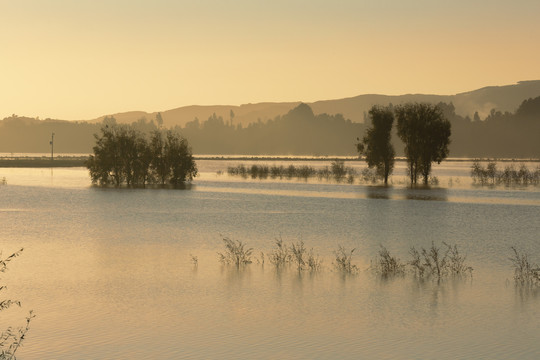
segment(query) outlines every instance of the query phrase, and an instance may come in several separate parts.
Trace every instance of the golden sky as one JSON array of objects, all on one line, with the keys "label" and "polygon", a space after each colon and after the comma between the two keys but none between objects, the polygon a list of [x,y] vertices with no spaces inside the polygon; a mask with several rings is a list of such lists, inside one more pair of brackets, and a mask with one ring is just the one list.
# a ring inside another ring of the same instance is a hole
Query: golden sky
[{"label": "golden sky", "polygon": [[486,86],[512,84],[518,81],[540,79],[540,0],[469,0],[465,1],[407,0],[195,0],[0,0],[0,118],[13,114],[74,120],[94,118],[106,114],[133,110],[160,111],[187,105],[243,104],[270,101],[311,101],[348,97],[369,93],[396,95],[408,93],[454,94]]}]

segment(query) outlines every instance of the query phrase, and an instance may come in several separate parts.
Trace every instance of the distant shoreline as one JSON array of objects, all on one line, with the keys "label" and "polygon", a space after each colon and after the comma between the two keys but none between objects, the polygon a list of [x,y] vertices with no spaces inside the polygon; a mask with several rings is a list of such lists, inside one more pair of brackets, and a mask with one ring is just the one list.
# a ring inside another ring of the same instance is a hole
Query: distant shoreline
[{"label": "distant shoreline", "polygon": [[[49,157],[0,157],[0,168],[48,168],[63,167],[67,168],[72,167],[85,167],[87,156],[63,156],[52,159]],[[204,155],[194,156],[196,161],[204,160],[223,161],[334,161],[339,160],[351,162],[362,162],[365,160],[352,156],[348,157],[344,156],[328,157],[292,156],[267,156],[245,155],[212,155],[206,156]],[[443,161],[448,162],[461,162],[478,160],[484,162],[488,161],[507,162],[540,162],[540,159],[510,159],[488,158],[450,158]],[[395,161],[406,161],[406,158],[398,157]]]}]

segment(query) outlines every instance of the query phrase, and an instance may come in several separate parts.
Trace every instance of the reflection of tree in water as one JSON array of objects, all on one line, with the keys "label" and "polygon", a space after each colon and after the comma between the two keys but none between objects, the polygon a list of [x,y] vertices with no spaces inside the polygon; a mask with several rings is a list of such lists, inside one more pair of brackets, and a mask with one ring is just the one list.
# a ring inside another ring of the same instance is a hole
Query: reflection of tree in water
[{"label": "reflection of tree in water", "polygon": [[366,189],[366,193],[368,198],[373,199],[390,199],[391,197],[391,188],[387,186],[367,186]]},{"label": "reflection of tree in water", "polygon": [[442,188],[435,189],[427,187],[423,187],[419,188],[407,188],[403,190],[405,193],[405,198],[408,200],[416,200],[437,201],[447,201],[448,199],[447,190]]}]

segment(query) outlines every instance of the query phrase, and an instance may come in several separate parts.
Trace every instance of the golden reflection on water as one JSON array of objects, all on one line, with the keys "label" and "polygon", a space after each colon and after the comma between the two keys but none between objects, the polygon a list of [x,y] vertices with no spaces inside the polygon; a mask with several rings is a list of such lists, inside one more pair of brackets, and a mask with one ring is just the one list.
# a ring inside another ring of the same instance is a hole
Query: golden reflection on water
[{"label": "golden reflection on water", "polygon": [[[514,192],[453,188],[411,189],[404,186],[379,186],[299,183],[283,187],[256,181],[228,181],[224,176],[218,181],[203,180],[190,192],[158,191],[99,191],[85,186],[74,192],[69,182],[64,189],[20,188],[10,185],[0,189],[6,200],[11,192],[14,205],[2,204],[2,250],[26,248],[3,278],[24,307],[6,318],[10,322],[33,308],[37,316],[20,355],[22,359],[123,358],[438,358],[534,358],[538,354],[539,292],[513,288],[511,268],[504,263],[511,233],[523,228],[518,244],[537,250],[534,209],[478,206],[464,216],[448,217],[467,207],[438,206],[453,202],[539,206],[536,190],[523,195]],[[449,239],[457,233],[459,244],[475,251],[470,258],[475,269],[473,279],[436,281],[415,279],[412,275],[383,279],[367,271],[373,247],[387,243],[403,253],[422,236],[420,229],[432,231],[423,241],[440,240],[433,230],[446,229]],[[267,254],[274,238],[289,219],[288,235],[300,227],[297,237],[323,250],[323,268],[318,274],[289,268],[278,270],[267,260],[264,266],[255,262],[242,269],[220,265],[216,252],[222,250],[219,234],[212,225],[217,221],[237,238],[261,245]],[[356,276],[346,276],[333,270],[331,250],[342,242],[358,249],[353,259],[361,271]],[[500,224],[481,218],[492,208]],[[316,211],[327,204],[329,213],[327,223]],[[324,199],[306,208],[302,198]],[[280,196],[300,198],[284,202],[270,202]],[[254,214],[242,229],[235,223]],[[240,215],[218,219],[232,209]],[[266,195],[263,202],[260,197],[242,197],[237,194]],[[42,195],[50,205],[35,205]],[[333,199],[370,199],[366,201],[329,201]],[[198,266],[193,266],[191,254],[198,257]],[[421,214],[417,217],[407,217],[407,211]],[[362,227],[346,226],[362,221]],[[470,214],[483,215],[470,220]]]},{"label": "golden reflection on water", "polygon": [[422,188],[418,189],[410,188],[400,188],[369,186],[356,186],[350,191],[338,191],[340,192],[277,189],[238,187],[230,187],[198,186],[195,191],[214,193],[249,194],[276,196],[305,197],[323,198],[350,199],[400,200],[438,201],[458,203],[500,204],[513,205],[540,206],[540,197],[519,198],[504,196],[474,196],[476,194],[468,194],[473,196],[461,196],[453,194],[450,190],[443,188]]}]

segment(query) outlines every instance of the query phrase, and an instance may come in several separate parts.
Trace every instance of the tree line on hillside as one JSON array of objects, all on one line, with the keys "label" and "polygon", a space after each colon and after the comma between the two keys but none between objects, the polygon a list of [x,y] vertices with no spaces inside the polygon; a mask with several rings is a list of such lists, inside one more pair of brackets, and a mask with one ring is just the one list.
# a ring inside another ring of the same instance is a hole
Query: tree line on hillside
[{"label": "tree line on hillside", "polygon": [[96,144],[93,149],[94,154],[89,157],[86,165],[89,170],[92,183],[104,186],[111,185],[118,187],[124,185],[131,187],[145,186],[149,184],[180,186],[194,178],[197,174],[197,168],[188,143],[179,133],[172,130],[154,130],[149,134],[138,130],[133,126],[112,124],[111,126],[105,125],[100,129],[101,134],[95,134]]},{"label": "tree line on hillside", "polygon": [[252,123],[245,127],[233,124],[233,113],[228,121],[214,115],[202,123],[197,119],[187,123],[181,131],[192,142],[196,154],[247,154],[260,155],[264,154],[277,155],[351,155],[351,144],[354,140],[356,133],[363,131],[365,125],[347,120],[340,114],[334,115],[323,114],[315,115],[310,107],[305,104],[301,104],[286,114],[264,122],[260,121]]},{"label": "tree line on hillside", "polygon": [[[352,155],[356,153],[353,145],[356,138],[365,132],[366,124],[350,122],[341,115],[315,114],[307,104],[302,104],[288,113],[265,122],[259,121],[246,126],[234,123],[234,113],[227,119],[213,115],[206,120],[193,119],[183,127],[178,126],[173,129],[182,133],[189,140],[195,154],[248,154],[305,155]],[[453,104],[438,103],[444,116],[450,121],[452,128],[452,141],[449,148],[454,157],[540,158],[540,142],[537,137],[540,132],[540,97],[525,100],[514,113],[493,111],[483,120],[477,114],[472,118],[457,115]],[[49,152],[51,133],[55,133],[55,152],[65,152],[90,153],[94,144],[93,134],[98,133],[102,124],[109,124],[116,121],[112,118],[106,118],[103,123],[72,122],[51,120],[41,120],[14,116],[0,120],[0,152]],[[157,119],[141,119],[131,125],[144,133],[162,129]],[[404,144],[397,134],[397,128],[392,128],[392,142],[397,156],[404,156]]]}]

